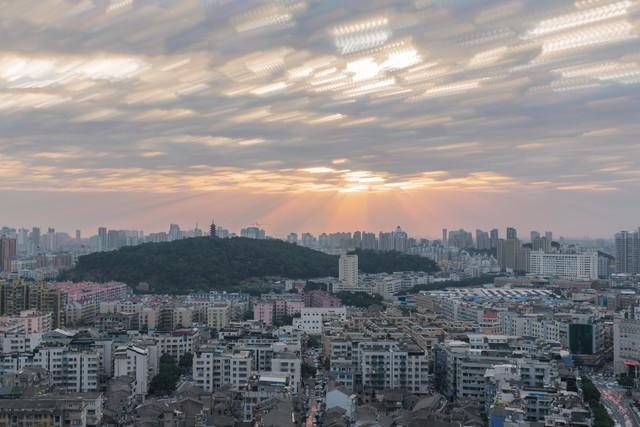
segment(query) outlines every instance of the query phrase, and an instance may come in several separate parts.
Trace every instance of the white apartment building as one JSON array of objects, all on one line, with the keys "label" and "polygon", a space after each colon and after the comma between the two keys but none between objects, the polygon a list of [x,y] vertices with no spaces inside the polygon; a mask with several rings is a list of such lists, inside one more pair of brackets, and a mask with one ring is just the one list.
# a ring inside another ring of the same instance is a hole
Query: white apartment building
[{"label": "white apartment building", "polygon": [[52,330],[53,321],[51,312],[42,313],[35,310],[24,310],[17,316],[0,316],[0,327],[3,331],[29,334],[34,333],[45,333]]},{"label": "white apartment building", "polygon": [[636,320],[617,318],[614,320],[613,333],[614,372],[618,375],[629,372],[630,368],[635,366],[637,370],[640,365],[640,320]]},{"label": "white apartment building", "polygon": [[522,315],[517,313],[504,311],[498,313],[498,317],[503,334],[514,336],[526,336],[530,337],[541,338],[547,341],[556,342],[562,342],[562,333],[564,330],[560,322],[552,319],[545,318],[535,314],[528,314]]},{"label": "white apartment building", "polygon": [[94,351],[81,351],[71,350],[65,347],[41,347],[32,352],[28,353],[5,355],[0,358],[0,375],[11,373],[16,373],[26,367],[41,367],[50,372],[52,383],[68,393],[79,393],[97,391],[98,387],[98,373],[100,362],[100,355]]},{"label": "white apartment building", "polygon": [[195,331],[184,331],[186,333],[161,335],[155,336],[158,350],[160,354],[167,354],[173,357],[177,362],[187,353],[193,353],[198,346],[200,337],[199,333],[196,329]]},{"label": "white apartment building", "polygon": [[152,307],[143,303],[134,302],[125,300],[127,301],[119,301],[115,302],[111,301],[101,302],[99,306],[99,313],[136,313],[138,316],[138,323],[140,328],[150,330],[156,329],[158,318],[158,307]]},{"label": "white apartment building", "polygon": [[300,318],[293,318],[293,327],[312,335],[317,335],[322,334],[324,320],[330,318],[336,318],[343,321],[346,319],[346,313],[347,315],[346,307],[334,307],[330,308],[305,308],[301,309]]},{"label": "white apartment building", "polygon": [[350,391],[361,390],[403,389],[412,393],[421,394],[429,393],[429,360],[428,353],[414,344],[408,343],[403,343],[393,340],[362,341],[358,339],[349,339],[337,338],[330,341],[330,370],[336,381],[336,385],[341,386]]},{"label": "white apartment building", "polygon": [[272,358],[271,363],[271,373],[286,374],[289,378],[290,392],[298,394],[302,378],[301,371],[301,358],[293,353],[275,353]]},{"label": "white apartment building", "polygon": [[369,343],[361,343],[359,347],[359,368],[362,388],[382,390],[387,389],[400,389],[417,394],[425,394],[429,392],[429,358],[426,352],[415,346],[408,346],[395,342],[388,345],[384,343],[373,342]]},{"label": "white apartment building", "polygon": [[173,314],[174,316],[174,324],[181,327],[186,328],[190,327],[193,323],[193,311],[194,311],[192,307],[175,307]]},{"label": "white apartment building", "polygon": [[2,354],[9,354],[31,352],[35,350],[35,348],[39,346],[42,340],[42,333],[31,333],[27,334],[23,333],[2,333],[0,336],[0,350]]},{"label": "white apartment building", "polygon": [[193,377],[197,385],[207,392],[214,392],[224,385],[230,384],[235,391],[246,386],[252,372],[251,366],[253,362],[251,353],[250,351],[222,352],[218,352],[213,349],[203,349],[194,354],[193,365]]},{"label": "white apartment building", "polygon": [[548,277],[548,276],[565,278],[575,280],[594,280],[598,279],[598,256],[596,252],[578,254],[546,253],[542,251],[531,251],[530,256],[530,272],[535,275]]},{"label": "white apartment building", "polygon": [[149,351],[146,349],[132,345],[118,347],[114,352],[114,377],[124,376],[127,375],[136,378],[135,393],[139,398],[144,399],[147,393],[149,385],[150,374]]},{"label": "white apartment building", "polygon": [[339,280],[344,286],[348,288],[350,287],[354,288],[358,286],[358,256],[353,254],[341,254],[339,260]]},{"label": "white apartment building", "polygon": [[392,297],[403,289],[403,285],[401,280],[396,278],[391,277],[383,279],[374,282],[374,292],[379,295],[386,299],[394,298]]},{"label": "white apartment building", "polygon": [[231,308],[229,304],[225,303],[217,303],[207,308],[206,312],[207,318],[207,324],[209,328],[218,330],[228,326],[231,318]]}]

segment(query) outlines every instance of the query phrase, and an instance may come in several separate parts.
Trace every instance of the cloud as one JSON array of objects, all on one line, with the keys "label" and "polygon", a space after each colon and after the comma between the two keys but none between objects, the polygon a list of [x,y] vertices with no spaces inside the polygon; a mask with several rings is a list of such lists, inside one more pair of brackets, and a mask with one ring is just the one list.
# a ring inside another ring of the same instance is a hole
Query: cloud
[{"label": "cloud", "polygon": [[7,4],[2,13],[3,36],[0,42],[0,175],[5,189],[55,191],[113,191],[156,192],[240,190],[248,192],[386,193],[429,189],[434,191],[523,192],[557,191],[571,193],[637,192],[639,183],[629,173],[640,168],[640,152],[636,146],[640,131],[633,113],[640,110],[640,29],[634,17],[637,0],[609,0],[571,3],[554,0],[490,0],[483,2],[361,2],[267,1],[257,5],[251,1],[107,2],[56,0],[23,0]]}]

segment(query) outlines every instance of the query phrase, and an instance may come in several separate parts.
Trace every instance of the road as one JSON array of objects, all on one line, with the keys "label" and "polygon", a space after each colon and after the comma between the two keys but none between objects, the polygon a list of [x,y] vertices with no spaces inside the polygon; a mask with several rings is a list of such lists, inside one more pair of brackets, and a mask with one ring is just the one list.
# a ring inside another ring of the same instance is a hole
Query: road
[{"label": "road", "polygon": [[600,392],[601,396],[601,401],[609,411],[611,417],[617,425],[615,426],[630,427],[639,426],[640,424],[637,419],[630,406],[630,402],[625,395],[625,389],[612,382],[607,382],[603,379],[594,378],[593,381]]},{"label": "road", "polygon": [[321,417],[324,409],[327,377],[322,367],[321,363],[322,355],[321,350],[311,349],[305,355],[305,361],[315,367],[317,371],[316,375],[312,381],[308,381],[305,385],[305,389],[304,393],[306,401],[307,415],[305,423],[305,427],[310,427],[317,426],[319,418]]}]

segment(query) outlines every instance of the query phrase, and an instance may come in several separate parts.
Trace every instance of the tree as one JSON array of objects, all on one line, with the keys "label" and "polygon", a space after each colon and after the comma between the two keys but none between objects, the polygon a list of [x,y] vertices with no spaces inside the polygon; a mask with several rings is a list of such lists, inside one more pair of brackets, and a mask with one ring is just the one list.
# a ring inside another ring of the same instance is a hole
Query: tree
[{"label": "tree", "polygon": [[315,376],[315,375],[317,371],[315,367],[305,362],[303,362],[301,368],[301,373],[302,377],[306,379]]},{"label": "tree", "polygon": [[434,283],[416,285],[407,292],[409,294],[416,294],[422,291],[426,291],[439,290],[447,288],[453,288],[476,287],[493,282],[494,276],[487,275],[483,276],[463,279],[458,281],[446,281]]},{"label": "tree", "polygon": [[573,364],[579,369],[583,367],[584,366],[584,362],[581,357],[574,356],[573,359]]},{"label": "tree", "polygon": [[163,354],[160,359],[159,372],[151,381],[149,389],[149,395],[156,396],[163,396],[171,394],[175,391],[180,375],[180,371],[173,357],[168,354]]},{"label": "tree", "polygon": [[[262,283],[251,282],[251,279],[269,277],[305,279],[338,275],[338,257],[277,240],[263,240],[243,238],[213,239],[206,237],[198,237],[159,243],[149,243],[126,247],[114,251],[94,253],[80,257],[73,269],[61,272],[60,278],[66,280],[119,281],[134,285],[145,281],[153,292],[180,294],[211,289],[244,292],[258,294],[267,290]],[[366,273],[390,273],[398,271],[414,271],[435,272],[439,269],[432,259],[396,252],[357,251],[360,270]]]},{"label": "tree", "polygon": [[317,335],[312,335],[308,337],[307,343],[307,347],[310,348],[320,348],[322,344],[321,339],[321,337]]},{"label": "tree", "polygon": [[279,327],[288,325],[292,325],[294,316],[285,315],[273,322],[274,326]]},{"label": "tree", "polygon": [[590,378],[583,376],[582,379],[583,395],[584,399],[589,405],[594,417],[593,427],[613,427],[616,425],[609,415],[606,409],[603,405],[600,400],[601,395],[597,388]]},{"label": "tree", "polygon": [[305,292],[309,292],[315,290],[321,290],[326,291],[327,289],[327,285],[323,283],[320,283],[309,281],[304,285],[304,290]]},{"label": "tree", "polygon": [[587,402],[596,401],[600,401],[600,393],[597,388],[591,380],[588,377],[584,376],[582,378],[582,384],[584,400]]},{"label": "tree", "polygon": [[372,250],[356,249],[353,253],[358,255],[358,259],[359,269],[365,272],[373,274],[378,273],[389,273],[403,271],[420,271],[430,273],[438,272],[440,270],[437,264],[429,258],[406,254],[396,251],[376,251]]},{"label": "tree", "polygon": [[335,295],[344,305],[365,308],[369,307],[375,304],[381,304],[383,300],[383,297],[379,295],[370,295],[366,293],[360,292],[355,293],[349,292],[340,292]]}]

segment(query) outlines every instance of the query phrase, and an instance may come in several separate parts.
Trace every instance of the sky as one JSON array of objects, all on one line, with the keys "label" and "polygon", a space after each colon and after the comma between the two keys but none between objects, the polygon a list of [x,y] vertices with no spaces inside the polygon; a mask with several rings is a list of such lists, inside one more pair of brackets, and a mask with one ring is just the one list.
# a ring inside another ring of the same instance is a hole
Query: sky
[{"label": "sky", "polygon": [[416,0],[412,1],[278,0],[0,0],[0,225],[26,226],[39,225],[94,233],[97,226],[158,231],[177,221],[185,228],[215,222],[234,229],[257,222],[275,236],[294,231],[382,230],[400,225],[413,234],[437,237],[441,228],[485,228],[515,226],[522,230],[551,230],[564,236],[611,236],[615,231],[640,226],[640,0]]}]

